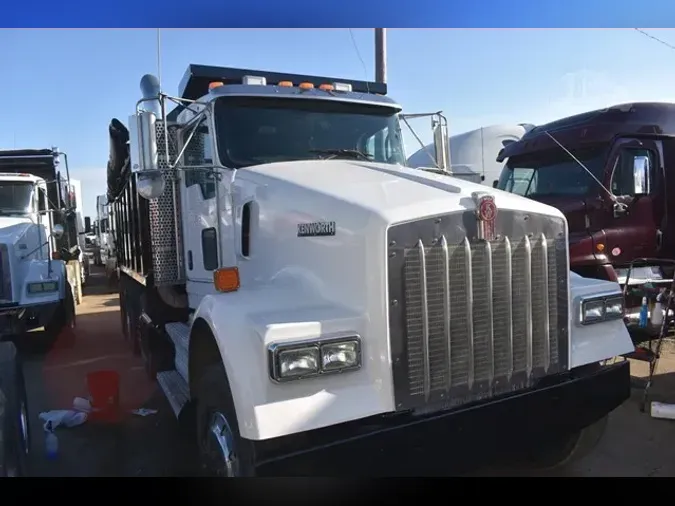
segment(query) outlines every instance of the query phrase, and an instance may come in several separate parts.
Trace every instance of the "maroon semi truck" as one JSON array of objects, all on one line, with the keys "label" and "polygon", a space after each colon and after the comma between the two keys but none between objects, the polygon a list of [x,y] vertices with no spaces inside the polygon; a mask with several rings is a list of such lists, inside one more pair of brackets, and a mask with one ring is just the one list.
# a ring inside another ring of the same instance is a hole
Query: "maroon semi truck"
[{"label": "maroon semi truck", "polygon": [[[617,281],[629,263],[638,258],[675,258],[675,103],[630,103],[572,116],[533,128],[520,141],[509,144],[498,154],[497,162],[507,161],[496,187],[557,207],[568,219],[571,269],[583,276]],[[665,277],[672,277],[673,272],[666,272]]]}]

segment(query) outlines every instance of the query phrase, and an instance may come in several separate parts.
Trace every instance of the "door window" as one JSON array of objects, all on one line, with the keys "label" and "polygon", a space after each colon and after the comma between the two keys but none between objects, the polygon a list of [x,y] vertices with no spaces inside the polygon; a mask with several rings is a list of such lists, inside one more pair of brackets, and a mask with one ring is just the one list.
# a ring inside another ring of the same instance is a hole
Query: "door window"
[{"label": "door window", "polygon": [[[204,117],[197,127],[188,144],[183,156],[185,167],[196,166],[213,166],[212,145],[212,140],[208,123]],[[185,185],[189,187],[196,184],[200,186],[204,200],[210,199],[215,197],[215,180],[213,171],[202,169],[185,170]],[[194,125],[190,125],[183,132],[183,143],[188,140],[193,131]]]}]

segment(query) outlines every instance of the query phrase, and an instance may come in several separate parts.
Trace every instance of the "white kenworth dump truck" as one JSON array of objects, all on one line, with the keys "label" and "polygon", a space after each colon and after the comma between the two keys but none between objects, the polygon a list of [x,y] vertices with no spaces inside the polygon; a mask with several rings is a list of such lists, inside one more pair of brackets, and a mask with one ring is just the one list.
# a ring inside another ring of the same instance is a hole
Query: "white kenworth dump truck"
[{"label": "white kenworth dump truck", "polygon": [[[44,326],[49,337],[56,339],[67,329],[72,329],[75,322],[75,303],[81,292],[81,285],[77,219],[72,203],[74,196],[69,181],[66,155],[56,148],[46,149],[0,150],[0,281],[0,336],[16,335],[29,336],[24,332]],[[66,170],[64,175],[58,170],[61,158],[65,160]],[[73,337],[72,332],[66,332],[67,337]]]},{"label": "white kenworth dump truck", "polygon": [[385,84],[190,64],[177,97],[161,93],[156,77],[142,77],[143,96],[127,128],[115,118],[110,125],[111,155],[108,167],[108,185],[120,279],[120,305],[125,333],[165,393],[178,418],[193,425],[202,471],[217,476],[283,474],[417,475],[458,472],[490,462],[496,451],[514,452],[536,466],[554,466],[588,450],[598,441],[609,413],[630,396],[629,363],[607,364],[607,359],[634,350],[622,320],[622,299],[618,284],[569,275],[566,222],[555,208],[462,180],[406,168],[399,122],[400,106],[386,96]]}]

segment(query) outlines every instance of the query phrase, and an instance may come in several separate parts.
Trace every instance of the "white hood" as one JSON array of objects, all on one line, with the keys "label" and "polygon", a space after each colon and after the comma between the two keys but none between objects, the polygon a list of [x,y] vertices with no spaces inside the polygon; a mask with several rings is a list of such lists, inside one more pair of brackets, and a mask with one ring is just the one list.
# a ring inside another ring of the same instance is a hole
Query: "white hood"
[{"label": "white hood", "polygon": [[268,178],[276,179],[281,185],[285,182],[302,190],[314,191],[339,201],[360,207],[379,215],[388,223],[395,223],[462,209],[471,209],[475,206],[470,196],[475,191],[487,192],[494,196],[498,209],[526,209],[533,212],[559,217],[563,216],[557,209],[516,195],[451,177],[403,167],[369,162],[337,160],[323,161],[312,160],[276,163],[250,167],[240,170],[242,175],[247,173],[263,175]]},{"label": "white hood", "polygon": [[19,240],[33,224],[30,218],[26,217],[16,217],[0,216],[0,243],[7,244],[12,244]]}]

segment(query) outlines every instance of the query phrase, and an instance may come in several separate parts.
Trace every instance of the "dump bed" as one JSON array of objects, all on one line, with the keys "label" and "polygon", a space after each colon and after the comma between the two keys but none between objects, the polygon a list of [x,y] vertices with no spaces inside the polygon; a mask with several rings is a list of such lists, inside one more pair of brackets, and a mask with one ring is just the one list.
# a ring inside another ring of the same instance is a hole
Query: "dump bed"
[{"label": "dump bed", "polygon": [[129,161],[129,133],[126,127],[117,119],[113,119],[109,125],[110,147],[110,155],[107,168],[107,182],[108,190],[107,197],[112,227],[111,233],[118,266],[128,274],[140,281],[145,281],[151,272],[151,240],[149,228],[149,202],[138,195],[136,191],[136,180],[130,170]]}]

